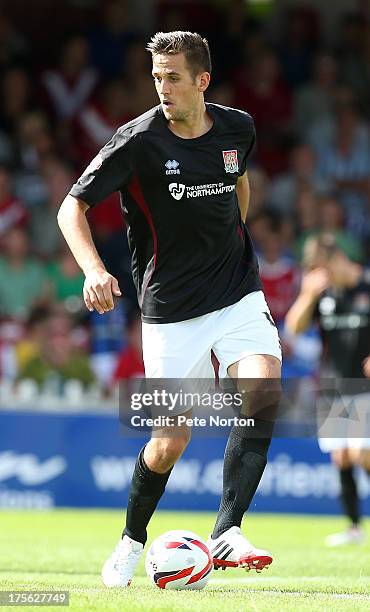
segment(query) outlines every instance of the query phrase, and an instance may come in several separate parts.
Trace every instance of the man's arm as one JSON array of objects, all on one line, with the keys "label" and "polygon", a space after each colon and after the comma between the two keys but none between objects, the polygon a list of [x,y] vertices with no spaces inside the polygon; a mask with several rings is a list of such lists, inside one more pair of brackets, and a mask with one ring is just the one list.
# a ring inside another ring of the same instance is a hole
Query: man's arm
[{"label": "man's arm", "polygon": [[78,264],[85,274],[85,281],[83,291],[83,295],[86,306],[91,312],[94,308],[100,315],[114,308],[113,296],[120,296],[121,292],[119,288],[117,279],[108,273],[95,247],[86,215],[89,206],[83,201],[68,194],[60,207],[57,218],[59,226]]},{"label": "man's arm", "polygon": [[285,326],[287,330],[294,334],[298,334],[304,332],[311,324],[317,302],[321,293],[328,287],[329,279],[327,271],[322,268],[318,268],[308,273],[304,276],[300,293],[288,312],[285,319]]},{"label": "man's arm", "polygon": [[236,188],[236,192],[242,219],[245,223],[248,210],[250,197],[250,188],[248,179],[247,170],[242,176],[238,178]]}]

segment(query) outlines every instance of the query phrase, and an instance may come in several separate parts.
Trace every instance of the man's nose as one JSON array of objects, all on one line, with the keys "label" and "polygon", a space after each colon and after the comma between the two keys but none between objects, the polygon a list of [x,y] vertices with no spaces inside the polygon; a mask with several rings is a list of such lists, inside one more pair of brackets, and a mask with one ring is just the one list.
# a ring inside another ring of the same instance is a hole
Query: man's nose
[{"label": "man's nose", "polygon": [[170,93],[170,89],[169,82],[165,80],[162,80],[160,84],[160,93],[163,95],[167,95]]}]

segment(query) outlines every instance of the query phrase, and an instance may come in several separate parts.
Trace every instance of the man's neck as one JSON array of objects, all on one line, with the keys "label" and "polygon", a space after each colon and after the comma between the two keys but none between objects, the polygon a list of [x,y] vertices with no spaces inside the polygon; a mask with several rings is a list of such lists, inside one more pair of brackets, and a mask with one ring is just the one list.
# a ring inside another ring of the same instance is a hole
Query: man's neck
[{"label": "man's neck", "polygon": [[189,117],[181,121],[168,120],[168,126],[171,131],[178,136],[184,139],[198,138],[208,132],[211,128],[213,124],[213,119],[208,114],[204,102],[200,107],[195,110]]}]

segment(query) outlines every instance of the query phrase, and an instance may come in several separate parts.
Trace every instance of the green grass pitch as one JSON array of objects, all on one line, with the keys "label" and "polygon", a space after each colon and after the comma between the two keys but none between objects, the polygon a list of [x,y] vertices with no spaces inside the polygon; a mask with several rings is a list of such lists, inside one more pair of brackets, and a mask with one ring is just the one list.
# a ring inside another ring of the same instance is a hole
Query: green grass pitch
[{"label": "green grass pitch", "polygon": [[[205,590],[198,592],[163,591],[150,584],[141,562],[131,588],[107,590],[101,585],[100,574],[102,563],[115,545],[122,527],[123,514],[115,511],[85,511],[59,510],[48,513],[27,511],[0,512],[0,590],[70,590],[70,610],[81,610],[150,612],[273,611],[291,612],[314,610],[336,612],[344,610],[370,610],[370,544],[333,550],[323,547],[323,539],[328,533],[345,527],[344,519],[339,518],[286,515],[249,515],[244,524],[244,531],[257,546],[268,548],[274,555],[274,564],[260,574],[234,569],[214,571]],[[205,539],[213,524],[214,515],[207,513],[173,513],[161,511],[156,514],[150,526],[149,540],[170,529],[191,529]],[[24,607],[3,607],[8,610],[25,610]],[[57,609],[42,606],[41,610]]]}]

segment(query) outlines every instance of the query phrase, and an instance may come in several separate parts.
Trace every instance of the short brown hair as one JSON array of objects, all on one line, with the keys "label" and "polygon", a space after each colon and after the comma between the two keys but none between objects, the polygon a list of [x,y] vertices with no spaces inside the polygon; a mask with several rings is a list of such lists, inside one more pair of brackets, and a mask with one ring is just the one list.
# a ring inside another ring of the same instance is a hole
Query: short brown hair
[{"label": "short brown hair", "polygon": [[152,55],[159,54],[174,54],[184,53],[188,65],[190,70],[194,76],[205,71],[211,73],[212,67],[208,41],[197,33],[182,31],[174,31],[172,32],[157,32],[151,39],[146,48]]}]

